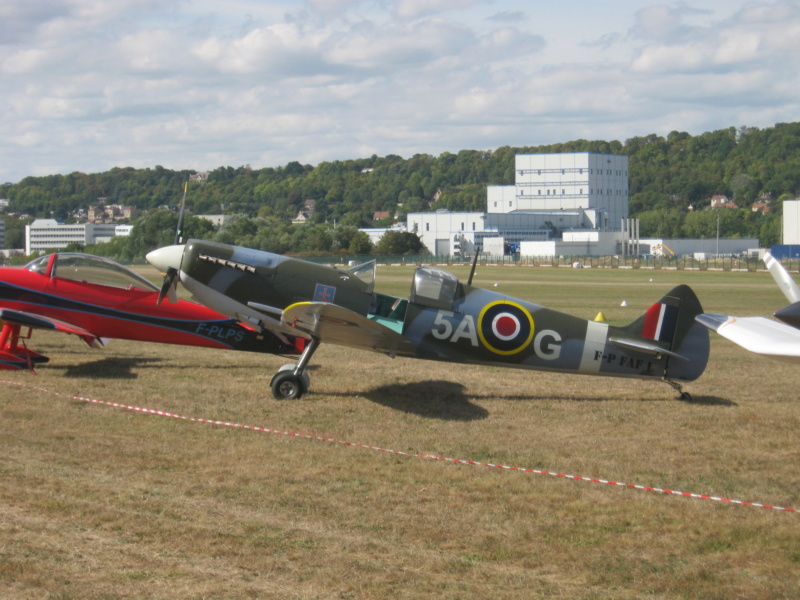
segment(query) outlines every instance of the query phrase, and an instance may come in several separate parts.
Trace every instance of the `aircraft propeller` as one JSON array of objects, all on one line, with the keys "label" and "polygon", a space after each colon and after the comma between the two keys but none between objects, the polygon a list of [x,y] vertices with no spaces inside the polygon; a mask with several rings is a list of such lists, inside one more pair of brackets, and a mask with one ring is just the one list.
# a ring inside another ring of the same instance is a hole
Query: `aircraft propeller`
[{"label": "aircraft propeller", "polygon": [[[164,272],[164,278],[157,301],[157,305],[160,305],[164,298],[167,297],[170,303],[177,303],[178,299],[176,289],[178,278],[178,270],[172,266],[167,266]],[[179,213],[179,218],[173,245],[178,245],[182,243],[182,238],[185,208],[185,204],[188,187],[188,180],[184,187],[184,192]]]},{"label": "aircraft propeller", "polygon": [[164,298],[167,297],[170,303],[177,303],[177,294],[176,289],[178,272],[175,268],[170,266],[166,270],[164,274],[164,278],[157,301],[157,305],[160,305]]}]

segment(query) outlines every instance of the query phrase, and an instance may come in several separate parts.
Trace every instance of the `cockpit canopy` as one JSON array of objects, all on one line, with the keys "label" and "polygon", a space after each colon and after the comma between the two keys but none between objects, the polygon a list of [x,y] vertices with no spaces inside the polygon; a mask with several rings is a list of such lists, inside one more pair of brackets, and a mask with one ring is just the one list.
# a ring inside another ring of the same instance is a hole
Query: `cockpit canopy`
[{"label": "cockpit canopy", "polygon": [[25,268],[33,272],[56,278],[84,282],[92,284],[125,289],[137,289],[145,291],[158,291],[158,287],[132,270],[106,258],[80,253],[66,252],[42,256],[28,263]]},{"label": "cockpit canopy", "polygon": [[459,296],[461,288],[458,278],[450,273],[434,267],[420,267],[416,269],[409,300],[409,302],[433,308],[449,309]]},{"label": "cockpit canopy", "polygon": [[371,294],[373,292],[376,276],[376,260],[372,260],[348,269],[348,272],[356,277],[365,283],[366,287],[364,291]]}]

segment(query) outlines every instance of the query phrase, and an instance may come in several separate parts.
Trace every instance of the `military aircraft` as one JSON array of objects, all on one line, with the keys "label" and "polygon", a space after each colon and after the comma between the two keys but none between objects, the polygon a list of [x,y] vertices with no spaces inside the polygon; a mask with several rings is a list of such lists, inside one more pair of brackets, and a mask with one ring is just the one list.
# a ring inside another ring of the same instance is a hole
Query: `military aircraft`
[{"label": "military aircraft", "polygon": [[772,358],[792,362],[800,362],[800,290],[790,275],[770,253],[765,253],[764,261],[776,282],[791,304],[778,310],[773,314],[783,323],[763,317],[738,317],[715,314],[701,314],[696,317],[697,321],[751,352]]},{"label": "military aircraft", "polygon": [[148,254],[147,261],[168,275],[164,285],[173,287],[179,280],[198,300],[213,309],[259,329],[306,337],[310,340],[296,364],[284,366],[270,381],[276,399],[300,398],[308,389],[307,366],[322,341],[391,355],[452,362],[659,380],[669,383],[686,400],[691,396],[682,390],[681,382],[693,381],[704,372],[709,352],[709,332],[693,319],[703,311],[697,298],[688,286],[678,286],[654,303],[644,314],[627,326],[615,327],[603,322],[589,321],[471,285],[476,262],[466,284],[447,271],[429,266],[416,267],[408,299],[374,292],[375,260],[346,270],[261,251],[200,240],[190,240],[186,243],[161,248]]},{"label": "military aircraft", "polygon": [[174,302],[156,307],[159,289],[137,273],[110,260],[86,254],[65,252],[46,255],[35,259],[23,268],[0,267],[0,370],[33,369],[33,365],[49,361],[47,357],[27,348],[25,341],[31,337],[33,329],[58,331],[78,336],[91,347],[103,347],[108,339],[113,338],[291,355],[302,351],[304,340],[295,337],[258,331],[196,303],[173,298]]}]

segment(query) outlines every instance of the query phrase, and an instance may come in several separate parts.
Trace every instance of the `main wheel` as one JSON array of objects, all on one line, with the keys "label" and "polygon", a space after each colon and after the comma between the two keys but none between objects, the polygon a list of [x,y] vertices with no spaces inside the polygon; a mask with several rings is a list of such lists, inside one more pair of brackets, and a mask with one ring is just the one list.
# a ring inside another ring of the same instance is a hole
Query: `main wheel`
[{"label": "main wheel", "polygon": [[292,372],[288,371],[280,371],[272,378],[271,385],[273,395],[277,400],[299,399],[307,389],[303,380]]}]

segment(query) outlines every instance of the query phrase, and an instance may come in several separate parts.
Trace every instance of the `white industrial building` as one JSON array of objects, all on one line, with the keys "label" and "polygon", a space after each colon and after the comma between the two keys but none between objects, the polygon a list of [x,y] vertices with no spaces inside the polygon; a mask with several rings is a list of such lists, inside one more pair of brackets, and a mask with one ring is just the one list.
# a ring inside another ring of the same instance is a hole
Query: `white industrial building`
[{"label": "white industrial building", "polygon": [[100,223],[66,224],[54,219],[37,219],[25,227],[25,254],[29,255],[37,251],[41,252],[64,249],[71,243],[90,244],[106,242],[116,235],[126,235],[130,233],[130,226],[122,226],[111,223]]},{"label": "white industrial building", "polygon": [[452,213],[448,211],[408,214],[407,230],[417,233],[426,247],[436,256],[472,254],[476,247],[483,248],[483,239],[501,237],[508,243],[517,245],[523,241],[547,242],[583,233],[582,242],[589,254],[604,253],[608,247],[622,245],[622,228],[628,217],[629,196],[628,185],[628,157],[624,155],[585,153],[560,154],[525,154],[515,156],[515,184],[511,186],[488,186],[487,191],[487,211],[483,213]]},{"label": "white industrial building", "polygon": [[487,210],[491,213],[547,212],[552,213],[563,211],[580,212],[591,225],[592,229],[613,230],[618,228],[621,220],[628,217],[629,198],[628,181],[628,156],[622,155],[583,153],[565,153],[561,154],[525,154],[515,156],[515,186],[489,186],[487,195],[488,205]]},{"label": "white industrial building", "polygon": [[795,245],[800,244],[800,200],[787,200],[783,202],[782,243],[786,245]]}]

